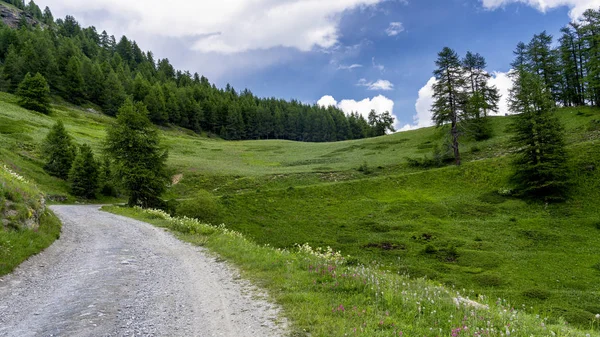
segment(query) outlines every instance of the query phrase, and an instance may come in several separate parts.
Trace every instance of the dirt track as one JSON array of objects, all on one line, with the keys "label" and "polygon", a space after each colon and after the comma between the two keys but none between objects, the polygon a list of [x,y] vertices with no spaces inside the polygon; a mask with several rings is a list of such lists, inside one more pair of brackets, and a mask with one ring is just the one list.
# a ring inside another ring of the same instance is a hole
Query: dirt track
[{"label": "dirt track", "polygon": [[0,336],[261,336],[284,336],[283,324],[276,324],[278,310],[259,296],[260,292],[239,278],[234,270],[207,254],[200,248],[181,242],[165,231],[142,222],[99,211],[96,206],[52,206],[53,210],[63,222],[63,232],[60,239],[43,253],[28,260],[12,274],[0,279]]}]

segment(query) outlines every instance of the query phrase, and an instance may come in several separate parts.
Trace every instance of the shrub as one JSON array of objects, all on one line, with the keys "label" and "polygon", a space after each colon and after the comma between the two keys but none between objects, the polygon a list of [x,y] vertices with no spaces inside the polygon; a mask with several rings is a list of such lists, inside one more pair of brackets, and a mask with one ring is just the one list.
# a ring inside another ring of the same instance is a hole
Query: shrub
[{"label": "shrub", "polygon": [[372,173],[373,173],[373,171],[368,165],[366,161],[361,165],[359,166],[358,171],[364,173],[362,174],[368,175]]},{"label": "shrub", "polygon": [[181,201],[177,207],[176,215],[180,216],[184,216],[197,219],[208,224],[218,224],[221,220],[222,207],[217,198],[208,192],[200,189],[192,199]]},{"label": "shrub", "polygon": [[551,293],[549,291],[541,289],[533,288],[535,289],[530,289],[523,292],[523,296],[531,299],[546,300],[550,297]]}]

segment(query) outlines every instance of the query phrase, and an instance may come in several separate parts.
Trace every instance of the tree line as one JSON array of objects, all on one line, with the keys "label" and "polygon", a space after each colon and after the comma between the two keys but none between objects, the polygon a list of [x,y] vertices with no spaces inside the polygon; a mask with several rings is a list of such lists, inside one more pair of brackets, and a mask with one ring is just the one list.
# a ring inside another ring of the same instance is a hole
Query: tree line
[{"label": "tree line", "polygon": [[387,112],[379,114],[372,111],[368,119],[357,113],[346,114],[338,108],[305,104],[295,100],[288,101],[274,98],[259,98],[247,89],[239,92],[229,85],[221,89],[210,83],[206,77],[175,69],[167,58],[155,60],[153,53],[142,51],[136,42],[124,36],[117,42],[116,38],[105,31],[98,33],[95,27],[82,28],[72,15],[55,21],[51,11],[47,6],[43,12],[32,0],[28,5],[19,0],[6,1],[34,16],[41,23],[33,27],[25,20],[17,30],[0,23],[0,88],[11,93],[17,92],[21,83],[29,76],[34,78],[38,73],[47,83],[51,94],[77,105],[90,105],[98,107],[106,114],[115,116],[128,97],[145,105],[151,122],[158,125],[174,125],[218,136],[230,140],[265,139],[282,139],[298,141],[323,142],[365,138],[384,135],[388,130],[393,130],[393,117]]}]

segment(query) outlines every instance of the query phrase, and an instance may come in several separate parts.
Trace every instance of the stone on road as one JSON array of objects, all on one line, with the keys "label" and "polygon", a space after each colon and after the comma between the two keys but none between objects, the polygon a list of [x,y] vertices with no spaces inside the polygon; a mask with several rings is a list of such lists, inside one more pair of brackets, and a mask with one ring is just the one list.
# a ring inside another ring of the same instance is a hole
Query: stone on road
[{"label": "stone on road", "polygon": [[61,238],[45,251],[23,263],[15,272],[0,279],[0,336],[249,336],[280,336],[285,334],[285,324],[278,322],[278,309],[263,298],[265,294],[239,278],[234,269],[210,256],[205,250],[180,241],[164,230],[142,222],[100,211],[98,206],[51,206],[52,210],[57,214],[63,223]]}]

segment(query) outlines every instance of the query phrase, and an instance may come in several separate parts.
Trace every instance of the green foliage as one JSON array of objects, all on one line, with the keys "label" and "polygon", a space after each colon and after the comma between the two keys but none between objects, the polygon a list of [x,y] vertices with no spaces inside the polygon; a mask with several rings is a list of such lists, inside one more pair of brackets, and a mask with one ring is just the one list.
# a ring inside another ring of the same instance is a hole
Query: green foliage
[{"label": "green foliage", "polygon": [[104,84],[104,88],[102,93],[101,104],[103,109],[105,113],[111,116],[116,116],[119,109],[122,106],[126,99],[126,94],[122,84],[115,72],[111,70],[107,76]]},{"label": "green foliage", "polygon": [[60,236],[60,221],[49,211],[44,209],[44,195],[35,185],[16,173],[8,169],[4,164],[0,164],[0,276],[8,274],[22,262],[31,256],[38,253],[47,247]]},{"label": "green foliage", "polygon": [[46,114],[50,112],[50,103],[49,96],[50,90],[45,78],[38,72],[34,77],[28,72],[24,79],[20,84],[17,93],[20,98],[19,104],[27,109],[37,111]]},{"label": "green foliage", "polygon": [[69,59],[64,76],[64,88],[66,95],[65,95],[68,100],[74,103],[79,103],[83,100],[84,96],[84,81],[81,62],[77,56],[73,56]]},{"label": "green foliage", "polygon": [[95,198],[99,183],[99,169],[98,164],[95,159],[91,147],[84,143],[80,148],[78,153],[72,165],[69,175],[69,181],[71,184],[71,192],[74,196],[88,198],[86,199],[91,199]]},{"label": "green foliage", "polygon": [[115,179],[112,172],[112,163],[109,157],[105,156],[102,161],[99,170],[99,176],[98,180],[100,185],[100,192],[103,196],[112,197],[117,197],[118,193],[115,182]]},{"label": "green foliage", "polygon": [[68,178],[71,167],[76,154],[76,148],[73,143],[71,136],[67,132],[62,121],[59,120],[52,128],[42,143],[42,152],[46,160],[43,168],[50,174],[64,180]]},{"label": "green foliage", "polygon": [[461,165],[459,145],[459,138],[460,134],[458,128],[458,123],[467,118],[464,107],[461,103],[465,101],[465,94],[463,90],[466,84],[465,71],[458,56],[455,51],[446,46],[438,55],[436,63],[437,69],[433,72],[437,80],[433,87],[433,94],[434,102],[431,109],[435,123],[439,127],[447,123],[451,124],[450,133],[452,140],[452,146],[456,164]]},{"label": "green foliage", "polygon": [[128,204],[132,206],[139,205],[146,207],[156,207],[162,204],[160,197],[165,190],[168,179],[166,169],[167,151],[161,146],[158,131],[152,124],[147,116],[147,110],[142,103],[134,104],[128,99],[119,110],[116,124],[108,129],[105,147],[106,152],[110,155],[115,164],[115,174],[119,179],[123,187],[129,196]]},{"label": "green foliage", "polygon": [[512,111],[519,113],[511,127],[513,134],[512,143],[516,149],[513,164],[515,172],[512,179],[521,194],[530,197],[541,198],[547,200],[561,200],[565,198],[569,185],[569,173],[567,153],[565,147],[564,128],[554,114],[553,102],[540,77],[521,69],[515,78],[514,86],[511,91],[510,104]]},{"label": "green foliage", "polygon": [[180,201],[176,209],[176,214],[179,216],[193,218],[197,219],[203,223],[218,225],[222,222],[222,215],[223,211],[222,206],[217,198],[208,192],[203,190],[200,190],[194,194],[192,198]]}]

